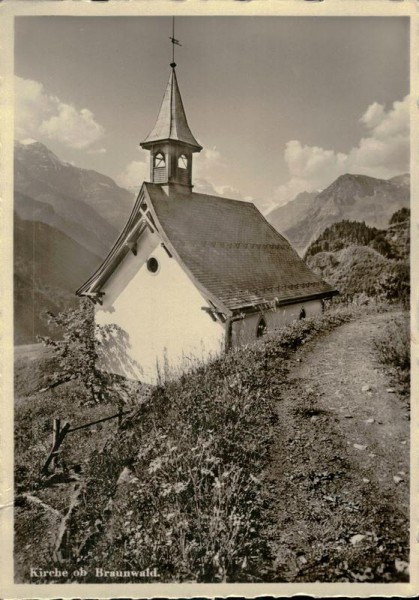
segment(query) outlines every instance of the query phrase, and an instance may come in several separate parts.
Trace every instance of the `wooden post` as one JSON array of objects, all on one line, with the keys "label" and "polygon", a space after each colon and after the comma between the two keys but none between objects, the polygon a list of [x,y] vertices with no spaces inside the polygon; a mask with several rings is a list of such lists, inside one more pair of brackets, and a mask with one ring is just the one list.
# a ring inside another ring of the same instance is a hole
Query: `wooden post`
[{"label": "wooden post", "polygon": [[[53,442],[52,446],[53,450],[56,447],[59,437],[61,429],[61,422],[59,418],[55,418],[53,424]],[[57,455],[58,454],[54,453],[51,460],[51,466],[53,471],[54,471],[57,465]]]},{"label": "wooden post", "polygon": [[59,448],[67,434],[72,432],[90,427],[96,424],[108,421],[112,419],[118,418],[118,427],[120,427],[122,423],[122,417],[125,415],[130,413],[132,411],[124,411],[119,407],[118,413],[101,419],[71,428],[70,427],[70,423],[66,422],[62,428],[60,419],[54,419],[53,428],[53,439],[52,448],[48,457],[41,471],[43,475],[47,474],[49,466],[52,464],[54,469],[56,466],[56,459],[58,455]]},{"label": "wooden post", "polygon": [[60,419],[54,419],[53,430],[53,443],[51,451],[42,469],[41,473],[44,475],[47,475],[50,464],[54,461],[54,466],[55,468],[56,459],[58,452],[59,448],[63,441],[70,428],[70,424],[66,422],[61,429]]}]

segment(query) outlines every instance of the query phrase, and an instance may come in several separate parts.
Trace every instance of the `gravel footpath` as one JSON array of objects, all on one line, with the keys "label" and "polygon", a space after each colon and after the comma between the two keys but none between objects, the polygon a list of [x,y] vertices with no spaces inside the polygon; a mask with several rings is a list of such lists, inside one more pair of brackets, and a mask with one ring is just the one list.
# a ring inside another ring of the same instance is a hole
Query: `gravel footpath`
[{"label": "gravel footpath", "polygon": [[278,403],[279,426],[272,454],[272,467],[267,475],[275,499],[272,511],[272,528],[270,535],[274,538],[275,576],[278,581],[330,581],[391,582],[408,580],[409,531],[409,416],[407,403],[383,366],[378,362],[373,341],[394,313],[365,316],[311,342],[296,352],[290,365],[289,375]]}]

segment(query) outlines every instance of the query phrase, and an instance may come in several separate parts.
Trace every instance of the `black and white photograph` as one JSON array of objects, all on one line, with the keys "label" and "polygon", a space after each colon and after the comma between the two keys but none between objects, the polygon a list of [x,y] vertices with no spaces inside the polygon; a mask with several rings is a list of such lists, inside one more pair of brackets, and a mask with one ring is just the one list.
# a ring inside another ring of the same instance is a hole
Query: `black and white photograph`
[{"label": "black and white photograph", "polygon": [[20,14],[14,18],[13,281],[13,584],[52,584],[172,584],[216,584],[299,584],[375,584],[407,586],[411,582],[410,419],[410,218],[411,18],[401,15],[269,15],[105,14]]}]

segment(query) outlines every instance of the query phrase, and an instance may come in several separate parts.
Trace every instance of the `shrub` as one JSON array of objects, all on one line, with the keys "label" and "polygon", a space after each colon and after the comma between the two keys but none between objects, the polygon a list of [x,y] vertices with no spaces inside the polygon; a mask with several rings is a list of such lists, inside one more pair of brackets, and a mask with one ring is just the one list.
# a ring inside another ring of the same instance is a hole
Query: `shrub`
[{"label": "shrub", "polygon": [[410,323],[407,315],[398,315],[390,321],[387,328],[375,342],[375,347],[380,361],[384,364],[391,368],[393,372],[407,393],[409,391],[410,379]]},{"label": "shrub", "polygon": [[39,340],[44,344],[52,349],[57,359],[57,369],[52,375],[52,384],[78,378],[82,382],[91,400],[96,401],[102,399],[102,395],[100,391],[101,375],[96,366],[98,357],[95,339],[95,325],[93,308],[87,299],[83,299],[80,303],[78,308],[57,314],[47,313],[49,326],[62,332],[62,338],[58,340],[45,336],[40,336]]},{"label": "shrub", "polygon": [[394,258],[395,253],[393,247],[389,241],[386,237],[385,232],[379,232],[376,236],[370,243],[369,245],[382,255],[390,259]]},{"label": "shrub", "polygon": [[[124,352],[127,345],[127,337],[119,326],[112,324],[102,326],[95,323],[93,305],[86,299],[81,299],[78,307],[56,315],[52,313],[47,314],[49,325],[61,333],[61,338],[57,339],[46,336],[38,336],[39,341],[53,350],[55,367],[50,376],[50,387],[72,380],[76,380],[82,384],[87,399],[86,403],[108,402],[112,395],[119,403],[123,403],[109,383],[109,377],[106,373],[106,365],[104,358],[113,351],[117,359],[125,360]],[[129,383],[120,378],[120,384],[122,395],[129,393]],[[105,368],[101,369],[102,364]]]},{"label": "shrub", "polygon": [[378,297],[392,303],[400,303],[403,307],[408,307],[410,299],[410,274],[409,263],[406,261],[395,261],[388,265],[387,270],[382,273],[375,283],[374,288],[374,294]]}]

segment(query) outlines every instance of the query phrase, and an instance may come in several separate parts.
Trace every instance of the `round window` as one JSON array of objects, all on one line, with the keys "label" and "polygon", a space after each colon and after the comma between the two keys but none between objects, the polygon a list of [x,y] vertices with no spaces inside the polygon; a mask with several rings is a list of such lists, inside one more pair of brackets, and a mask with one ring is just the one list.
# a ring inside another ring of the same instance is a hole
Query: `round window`
[{"label": "round window", "polygon": [[154,274],[157,273],[157,272],[159,268],[159,264],[156,258],[152,257],[147,260],[147,267],[148,271]]}]

